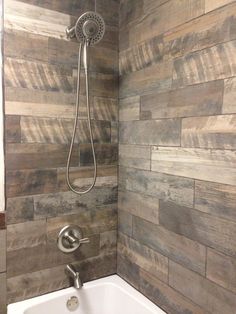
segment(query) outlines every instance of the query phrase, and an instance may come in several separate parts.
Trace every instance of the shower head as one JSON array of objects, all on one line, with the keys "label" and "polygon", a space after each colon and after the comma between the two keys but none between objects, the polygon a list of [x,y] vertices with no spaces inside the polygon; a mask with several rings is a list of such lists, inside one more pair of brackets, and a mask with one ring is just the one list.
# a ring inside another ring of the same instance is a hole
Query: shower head
[{"label": "shower head", "polygon": [[67,37],[71,38],[76,37],[78,41],[82,43],[87,42],[91,45],[95,45],[97,43],[103,38],[105,31],[105,23],[103,19],[100,14],[96,13],[97,12],[88,11],[80,16],[77,21],[75,26],[71,29],[67,29],[66,34],[67,32]]}]

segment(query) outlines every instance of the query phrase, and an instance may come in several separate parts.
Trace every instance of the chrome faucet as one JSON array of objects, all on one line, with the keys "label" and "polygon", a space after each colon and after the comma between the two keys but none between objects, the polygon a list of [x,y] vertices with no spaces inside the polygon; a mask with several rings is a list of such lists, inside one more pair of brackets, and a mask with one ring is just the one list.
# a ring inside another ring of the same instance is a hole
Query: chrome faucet
[{"label": "chrome faucet", "polygon": [[76,271],[73,265],[69,264],[66,266],[66,270],[68,274],[74,281],[74,287],[75,289],[79,289],[82,288],[83,284],[80,278],[80,276],[79,272]]}]

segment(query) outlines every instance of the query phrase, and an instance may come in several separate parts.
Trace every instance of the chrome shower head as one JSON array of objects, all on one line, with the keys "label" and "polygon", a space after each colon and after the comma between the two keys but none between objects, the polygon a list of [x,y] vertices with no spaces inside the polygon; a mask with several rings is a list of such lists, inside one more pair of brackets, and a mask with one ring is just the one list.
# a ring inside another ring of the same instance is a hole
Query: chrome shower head
[{"label": "chrome shower head", "polygon": [[75,26],[70,29],[66,29],[67,37],[71,38],[76,37],[79,42],[83,43],[87,41],[90,45],[94,45],[100,41],[103,37],[105,32],[105,23],[103,19],[100,14],[96,13],[97,12],[88,11],[80,16],[77,21]]}]

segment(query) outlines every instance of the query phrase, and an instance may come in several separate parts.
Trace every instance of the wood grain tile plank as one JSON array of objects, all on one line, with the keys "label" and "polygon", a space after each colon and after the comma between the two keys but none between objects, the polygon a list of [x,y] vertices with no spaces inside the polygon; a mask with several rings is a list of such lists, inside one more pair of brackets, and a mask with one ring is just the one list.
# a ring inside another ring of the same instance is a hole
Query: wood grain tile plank
[{"label": "wood grain tile plank", "polygon": [[90,195],[83,195],[80,197],[76,194],[70,191],[61,193],[56,193],[34,196],[34,215],[35,219],[44,219],[44,218],[61,216],[67,214],[74,214],[80,211],[91,211],[95,208],[99,206],[110,205],[116,204],[117,200],[117,187],[108,187],[98,187],[93,190]]},{"label": "wood grain tile plank", "polygon": [[224,86],[223,81],[208,82],[210,83],[196,85],[181,89],[172,90],[168,92],[160,93],[154,93],[142,96],[141,97],[141,119],[150,119],[171,118],[193,116],[198,116],[216,114],[220,114],[222,106],[223,100],[223,96]]},{"label": "wood grain tile plank", "polygon": [[129,237],[121,233],[119,235],[118,247],[117,249],[119,254],[126,257],[130,261],[135,264],[144,269],[157,278],[164,282],[168,282],[168,258],[149,248],[143,245]]},{"label": "wood grain tile plank", "polygon": [[12,30],[6,29],[4,36],[4,56],[14,58],[28,60],[46,62],[48,61],[48,38],[44,36],[41,36],[37,34],[32,34],[25,32],[16,30]]},{"label": "wood grain tile plank", "polygon": [[[145,14],[140,15],[140,18],[135,21],[132,25],[132,27],[128,26],[128,27],[121,28],[121,35],[123,38],[123,45],[121,45],[121,50],[122,50],[130,46],[141,42],[149,38],[151,38],[179,25],[184,23],[203,14],[204,12],[204,1],[200,0],[196,1],[190,0],[185,0],[180,2],[172,1],[168,1],[160,6],[151,7],[151,10],[146,10]],[[153,5],[153,1],[151,4]]]},{"label": "wood grain tile plank", "polygon": [[6,273],[1,273],[0,276],[0,292],[1,296],[0,305],[0,311],[4,314],[8,313],[6,312],[7,306],[7,297],[6,280],[7,282],[6,277]]},{"label": "wood grain tile plank", "polygon": [[[6,102],[23,103],[30,103],[39,104],[46,105],[44,104],[63,105],[73,105],[75,104],[76,96],[74,93],[65,93],[56,91],[36,90],[26,89],[28,88],[23,88],[11,87],[5,86],[5,96]],[[82,105],[84,101],[84,96],[80,95],[81,106]]]},{"label": "wood grain tile plank", "polygon": [[210,280],[223,287],[233,292],[234,293],[236,293],[236,259],[229,256],[227,256],[209,248],[207,252],[207,266],[206,277]]},{"label": "wood grain tile plank", "polygon": [[71,224],[75,224],[80,225],[82,229],[83,235],[87,237],[91,236],[95,234],[97,235],[106,232],[110,231],[114,231],[117,227],[117,210],[115,206],[105,205],[104,206],[95,208],[93,212],[86,210],[80,210],[73,214],[66,213],[65,215],[54,217],[49,217],[47,220],[47,241],[54,242],[59,232],[63,226]]},{"label": "wood grain tile plank", "polygon": [[[5,111],[7,115],[16,115],[40,117],[66,118],[73,118],[75,109],[73,105],[66,105],[46,104],[42,104],[30,102],[22,102],[10,101],[6,101],[5,104]],[[81,110],[82,112],[84,116],[84,112],[85,108]]]},{"label": "wood grain tile plank", "polygon": [[6,197],[12,197],[38,194],[54,192],[56,190],[57,178],[57,174],[56,170],[18,170],[13,171],[6,171]]},{"label": "wood grain tile plank", "polygon": [[167,120],[154,120],[132,121],[120,122],[119,135],[119,140],[121,144],[126,144],[149,145],[157,145],[180,146],[180,120],[176,119],[169,119]]},{"label": "wood grain tile plank", "polygon": [[0,230],[0,273],[5,272],[6,272],[6,230]]},{"label": "wood grain tile plank", "polygon": [[129,167],[138,168],[136,169],[150,170],[151,164],[150,160],[151,156],[150,146],[130,145],[124,145],[120,144],[119,147],[119,165]]},{"label": "wood grain tile plank", "polygon": [[119,190],[118,197],[118,206],[119,210],[123,210],[128,212],[133,215],[154,223],[159,225],[159,202],[158,198],[150,197],[152,196],[141,195],[138,193],[131,192],[126,190]]},{"label": "wood grain tile plank", "polygon": [[99,97],[94,97],[93,104],[93,115],[94,119],[99,120],[103,120],[114,121],[118,120],[118,103],[116,99],[107,98]]},{"label": "wood grain tile plank", "polygon": [[141,170],[129,168],[125,168],[121,167],[119,174],[119,187],[122,189],[126,189],[130,191],[142,194],[164,200],[169,200],[185,205],[189,206],[193,206],[193,184],[194,184],[192,179],[185,178],[148,171]]},{"label": "wood grain tile plank", "polygon": [[236,223],[232,221],[226,220],[198,211],[196,211],[188,207],[181,206],[174,203],[168,202],[160,202],[160,211],[159,217],[160,221],[160,225],[169,230],[176,233],[189,238],[202,244],[234,257],[236,257]]},{"label": "wood grain tile plank", "polygon": [[5,141],[8,143],[19,143],[21,140],[21,135],[20,120],[20,116],[16,116],[6,115],[5,118]]},{"label": "wood grain tile plank", "polygon": [[[21,141],[25,143],[66,144],[70,143],[73,129],[73,120],[71,119],[41,118],[21,116]],[[105,121],[92,121],[92,125],[95,143],[106,143],[111,141],[110,127],[110,123]],[[75,138],[75,143],[81,142],[82,143],[87,143],[90,141],[89,132],[87,121],[81,119],[78,125],[78,131]]]},{"label": "wood grain tile plank", "polygon": [[16,276],[54,267],[60,265],[84,260],[99,254],[99,249],[100,239],[98,234],[90,235],[90,245],[81,247],[81,248],[72,254],[64,254],[59,250],[58,250],[56,238],[52,241],[45,244],[38,245],[34,247],[29,246],[25,248],[10,251],[7,254],[8,264],[9,262],[7,276],[8,274],[8,279]]},{"label": "wood grain tile plank", "polygon": [[[226,314],[231,314],[235,311],[236,305],[236,299],[234,294],[222,288],[201,276],[171,261],[170,262],[170,268],[169,281],[171,286],[182,294],[184,295],[195,303],[201,306],[206,312],[212,313],[221,314],[222,312]],[[198,288],[201,287],[201,289]]]},{"label": "wood grain tile plank", "polygon": [[6,5],[4,9],[5,21],[5,28],[7,29],[22,30],[29,33],[34,34],[41,35],[49,37],[53,37],[66,39],[65,29],[70,23],[70,16],[56,11],[50,10],[34,5],[13,0],[8,0]]},{"label": "wood grain tile plank", "polygon": [[236,61],[235,55],[236,47],[236,40],[228,42],[222,44],[193,53],[187,55],[174,61],[173,80],[173,87],[180,87],[221,79],[228,78],[236,75],[236,69],[235,65]]},{"label": "wood grain tile plank", "polygon": [[129,212],[119,209],[118,212],[118,232],[120,232],[128,236],[132,237],[133,229],[133,217]]},{"label": "wood grain tile plank", "polygon": [[72,70],[61,66],[59,67],[53,66],[46,63],[40,63],[10,58],[6,58],[5,63],[5,87],[27,88],[33,90],[37,90],[65,92],[69,93],[74,92],[74,79],[72,76]]},{"label": "wood grain tile plank", "polygon": [[[225,6],[215,12],[215,10],[206,15],[202,15],[196,19],[191,20],[161,34],[152,37],[121,51],[119,55],[120,73],[124,74],[140,70],[146,67],[163,61],[163,59],[175,58],[180,57],[188,53],[192,52],[216,45],[223,42],[236,39],[235,32],[236,5],[233,1],[232,5]],[[122,37],[121,44],[124,43],[124,40],[125,33]],[[133,11],[137,10],[134,5]]]},{"label": "wood grain tile plank", "polygon": [[185,313],[194,314],[209,314],[211,313],[203,309],[191,301],[182,294],[178,292],[174,289],[168,285],[164,283],[150,273],[143,269],[140,269],[140,288],[141,292],[159,307],[160,307],[168,313],[179,314]]},{"label": "wood grain tile plank", "polygon": [[228,4],[232,2],[234,2],[234,0],[206,0],[205,5],[205,12],[207,12],[213,10],[214,10],[220,7]]},{"label": "wood grain tile plank", "polygon": [[158,172],[192,178],[226,184],[236,185],[236,173],[235,169],[236,159],[236,155],[234,151],[212,150],[197,148],[177,148],[157,147],[153,147],[152,156],[152,164],[151,169]]},{"label": "wood grain tile plank", "polygon": [[232,113],[236,113],[236,78],[229,78],[224,81],[224,95],[222,113],[225,114]]},{"label": "wood grain tile plank", "polygon": [[126,121],[139,120],[140,112],[140,97],[138,96],[133,96],[135,97],[130,97],[122,99],[119,100],[119,121]]},{"label": "wood grain tile plank", "polygon": [[20,223],[34,220],[34,205],[33,198],[31,197],[18,197],[14,198],[8,198],[6,203],[7,219],[7,224],[10,225],[8,224]]},{"label": "wood grain tile plank", "polygon": [[164,62],[142,69],[142,70],[127,74],[120,77],[120,97],[124,98],[130,96],[134,96],[141,95],[149,93],[154,90],[160,92],[169,90],[171,86],[172,80],[172,61],[164,61]]},{"label": "wood grain tile plank", "polygon": [[[97,162],[98,165],[116,165],[118,162],[118,148],[117,144],[95,144],[95,150]],[[80,166],[93,166],[93,157],[90,144],[81,144],[79,147],[79,160]]]},{"label": "wood grain tile plank", "polygon": [[204,246],[196,242],[172,232],[169,231],[161,226],[156,225],[136,217],[133,217],[133,235],[134,239],[141,243],[158,252],[179,263],[187,268],[191,269],[201,274],[205,274],[205,266],[206,250]]},{"label": "wood grain tile plank", "polygon": [[[93,166],[88,167],[74,167],[70,169],[70,178],[73,185],[78,188],[83,188],[90,185],[92,181],[94,172]],[[96,182],[96,187],[109,186],[117,186],[117,165],[99,165],[97,170],[98,176]],[[57,183],[58,191],[67,191],[69,190],[65,179],[66,175],[66,168],[58,168],[57,171]]]},{"label": "wood grain tile plank", "polygon": [[[169,31],[164,34],[165,56],[172,57],[176,58],[187,54],[191,52],[197,51],[209,47],[228,41],[235,39],[235,30],[236,8],[236,4],[232,3],[231,5],[225,6],[218,10],[215,10],[206,14],[199,16],[198,18],[182,24],[175,28]],[[218,1],[210,0],[214,3]]]},{"label": "wood grain tile plank", "polygon": [[[50,144],[30,143],[22,143],[18,144],[14,143],[15,144],[6,144],[6,169],[9,170],[37,169],[54,168],[66,166],[66,163],[69,149],[69,145]],[[74,146],[71,162],[71,166],[79,166],[79,154],[78,150]]]},{"label": "wood grain tile plank", "polygon": [[236,212],[235,208],[236,200],[236,190],[235,186],[220,184],[211,182],[195,181],[195,209],[199,210],[206,213],[224,218],[232,221],[236,221]]},{"label": "wood grain tile plank", "polygon": [[186,147],[216,148],[217,149],[236,149],[236,115],[216,115],[218,116],[200,117],[186,118],[182,120],[182,127],[181,146]]},{"label": "wood grain tile plank", "polygon": [[46,244],[46,220],[41,220],[37,221],[33,221],[16,224],[9,225],[7,229],[7,252],[32,247],[37,247],[37,246],[42,244]]}]

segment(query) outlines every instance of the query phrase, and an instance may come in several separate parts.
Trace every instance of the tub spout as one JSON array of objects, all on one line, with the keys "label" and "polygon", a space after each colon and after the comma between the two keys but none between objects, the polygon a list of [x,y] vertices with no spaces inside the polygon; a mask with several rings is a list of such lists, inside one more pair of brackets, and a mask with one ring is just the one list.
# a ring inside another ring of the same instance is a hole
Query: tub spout
[{"label": "tub spout", "polygon": [[69,264],[66,266],[66,270],[69,276],[73,279],[74,283],[74,287],[77,289],[78,289],[82,288],[83,284],[80,278],[80,276],[79,272],[77,272],[73,266],[74,265]]}]

